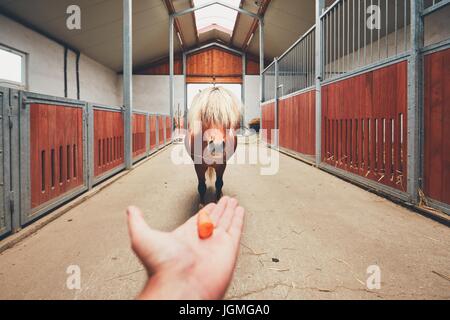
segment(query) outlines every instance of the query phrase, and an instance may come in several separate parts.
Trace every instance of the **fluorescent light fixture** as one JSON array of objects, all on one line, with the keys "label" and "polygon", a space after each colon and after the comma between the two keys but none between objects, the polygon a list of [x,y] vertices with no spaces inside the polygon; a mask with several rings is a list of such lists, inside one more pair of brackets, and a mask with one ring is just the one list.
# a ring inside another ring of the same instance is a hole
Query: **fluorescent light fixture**
[{"label": "fluorescent light fixture", "polygon": [[254,36],[254,33],[252,33],[250,37],[249,38],[249,39],[246,44],[246,46],[250,46],[249,45],[252,40]]},{"label": "fluorescent light fixture", "polygon": [[[198,10],[194,13],[196,21],[197,28],[197,32],[201,33],[217,26],[217,30],[218,29],[224,30],[231,35],[233,31],[235,24],[237,18],[238,12],[232,9],[223,6],[218,4],[212,5]],[[226,3],[233,7],[239,8],[240,0],[225,0]],[[197,7],[207,3],[211,2],[211,0],[193,0],[194,7]]]}]

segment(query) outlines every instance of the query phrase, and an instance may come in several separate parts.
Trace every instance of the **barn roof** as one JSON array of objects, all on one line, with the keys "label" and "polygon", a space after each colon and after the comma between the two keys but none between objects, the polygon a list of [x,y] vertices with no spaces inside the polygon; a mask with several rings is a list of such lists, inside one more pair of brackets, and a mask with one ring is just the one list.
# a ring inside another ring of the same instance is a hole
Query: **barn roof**
[{"label": "barn roof", "polygon": [[[103,64],[118,72],[122,70],[122,0],[38,0],[0,0],[0,12],[76,50],[80,51]],[[241,0],[240,7],[248,11],[263,15],[265,23],[265,57],[269,59],[279,55],[314,24],[314,0]],[[133,59],[135,68],[150,63],[168,55],[169,49],[168,37],[169,13],[177,12],[193,7],[193,0],[133,0]],[[179,41],[175,41],[175,52],[178,53],[182,50],[189,50],[211,42],[219,42],[238,50],[248,52],[256,57],[259,53],[259,36],[257,20],[239,12],[231,34],[222,28],[210,26],[198,33],[194,13],[176,18],[175,32],[180,32],[174,39],[181,38],[182,46]],[[75,3],[81,7],[82,26],[81,30],[70,30],[66,29],[67,7]]]}]

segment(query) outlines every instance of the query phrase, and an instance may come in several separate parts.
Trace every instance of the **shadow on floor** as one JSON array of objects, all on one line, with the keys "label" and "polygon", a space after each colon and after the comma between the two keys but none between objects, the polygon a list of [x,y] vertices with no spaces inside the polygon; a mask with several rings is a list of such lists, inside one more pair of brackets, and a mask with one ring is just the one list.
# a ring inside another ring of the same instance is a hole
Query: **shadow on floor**
[{"label": "shadow on floor", "polygon": [[[196,214],[200,209],[200,204],[199,197],[198,193],[193,191],[191,195],[187,198],[188,200],[186,204],[182,206],[186,208],[187,208],[186,212],[184,216],[188,219]],[[208,187],[205,196],[205,204],[214,203],[216,203],[215,188],[213,187]],[[196,192],[196,187],[195,190]]]}]

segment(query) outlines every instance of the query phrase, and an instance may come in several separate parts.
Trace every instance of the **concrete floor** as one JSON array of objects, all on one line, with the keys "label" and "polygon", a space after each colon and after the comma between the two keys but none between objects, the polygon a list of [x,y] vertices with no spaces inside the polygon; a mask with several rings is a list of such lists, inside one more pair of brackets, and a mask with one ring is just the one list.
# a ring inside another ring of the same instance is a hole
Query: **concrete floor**
[{"label": "concrete floor", "polygon": [[[450,233],[448,228],[292,158],[280,155],[280,172],[274,176],[261,176],[258,165],[230,165],[225,174],[225,194],[237,197],[247,210],[245,227],[236,273],[227,295],[232,299],[450,299]],[[196,176],[192,165],[173,165],[170,159],[171,147],[140,166],[96,195],[49,224],[36,233],[0,255],[0,299],[131,299],[137,294],[145,278],[145,273],[130,249],[124,210],[130,204],[135,204],[144,210],[148,223],[157,229],[170,230],[178,226],[197,210]],[[66,289],[66,268],[71,265],[78,265],[81,269],[81,290]],[[367,268],[375,263],[381,269],[381,290],[368,290],[366,286]]]}]

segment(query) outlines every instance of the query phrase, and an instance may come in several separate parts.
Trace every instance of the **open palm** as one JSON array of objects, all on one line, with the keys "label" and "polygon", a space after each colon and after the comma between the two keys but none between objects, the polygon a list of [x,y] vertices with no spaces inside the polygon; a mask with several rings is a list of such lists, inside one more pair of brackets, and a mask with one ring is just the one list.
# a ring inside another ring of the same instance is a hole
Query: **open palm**
[{"label": "open palm", "polygon": [[208,211],[215,227],[213,235],[209,238],[203,240],[198,237],[197,224],[197,214],[181,226],[172,232],[168,233],[151,229],[146,223],[140,210],[134,207],[128,208],[128,222],[132,248],[149,273],[149,279],[139,298],[148,299],[219,299],[223,297],[231,280],[236,261],[243,224],[244,209],[238,206],[237,200],[227,197],[223,197],[218,204],[210,204],[201,210]]}]

